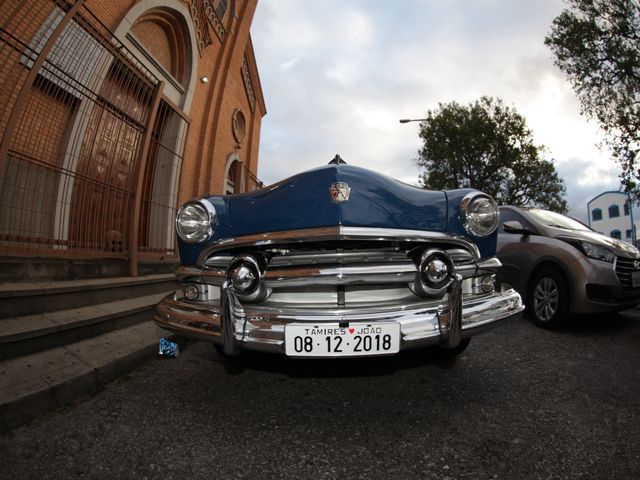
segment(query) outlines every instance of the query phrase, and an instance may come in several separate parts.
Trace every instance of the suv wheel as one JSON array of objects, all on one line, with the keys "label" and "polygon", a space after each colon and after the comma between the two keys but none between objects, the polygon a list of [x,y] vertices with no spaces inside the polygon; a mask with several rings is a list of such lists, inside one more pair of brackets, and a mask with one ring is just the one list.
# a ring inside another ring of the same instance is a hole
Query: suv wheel
[{"label": "suv wheel", "polygon": [[566,282],[562,274],[555,269],[549,267],[545,267],[537,273],[533,279],[527,300],[527,306],[529,315],[538,326],[545,328],[551,328],[559,325],[566,313],[568,302],[568,290],[566,286]]}]

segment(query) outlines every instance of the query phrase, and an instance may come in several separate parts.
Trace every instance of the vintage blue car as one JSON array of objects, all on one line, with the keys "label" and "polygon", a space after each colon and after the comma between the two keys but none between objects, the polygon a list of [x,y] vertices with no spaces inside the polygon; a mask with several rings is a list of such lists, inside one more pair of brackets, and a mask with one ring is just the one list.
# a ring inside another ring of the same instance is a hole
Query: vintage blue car
[{"label": "vintage blue car", "polygon": [[182,288],[159,303],[154,319],[159,326],[183,335],[211,341],[226,356],[237,356],[245,349],[279,353],[294,357],[321,357],[390,355],[409,348],[436,346],[452,356],[465,350],[471,336],[524,310],[520,295],[508,286],[497,284],[495,275],[500,263],[495,256],[499,212],[492,197],[475,190],[430,191],[413,187],[373,171],[348,165],[337,157],[329,165],[302,173],[256,192],[228,196],[212,196],[190,201],[181,207],[175,220],[182,266],[175,272]]}]

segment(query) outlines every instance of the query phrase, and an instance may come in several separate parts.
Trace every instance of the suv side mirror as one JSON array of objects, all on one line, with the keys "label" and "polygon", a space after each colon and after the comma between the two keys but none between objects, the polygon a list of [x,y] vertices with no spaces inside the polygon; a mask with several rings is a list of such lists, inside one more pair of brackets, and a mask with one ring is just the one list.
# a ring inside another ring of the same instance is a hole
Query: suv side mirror
[{"label": "suv side mirror", "polygon": [[526,228],[518,221],[508,221],[503,223],[503,230],[508,233],[515,233],[515,234],[519,233],[525,235],[533,234],[534,232]]}]

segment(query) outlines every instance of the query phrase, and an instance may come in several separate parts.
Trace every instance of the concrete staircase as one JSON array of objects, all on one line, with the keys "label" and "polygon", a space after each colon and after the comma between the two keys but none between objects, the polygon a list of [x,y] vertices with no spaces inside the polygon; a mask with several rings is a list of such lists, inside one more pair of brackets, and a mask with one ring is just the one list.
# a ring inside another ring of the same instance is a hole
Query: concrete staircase
[{"label": "concrete staircase", "polygon": [[137,277],[122,277],[91,279],[13,283],[0,283],[0,432],[24,423],[39,415],[64,405],[83,394],[95,392],[102,385],[128,372],[144,361],[156,357],[159,339],[171,335],[154,325],[151,319],[154,308],[161,298],[177,288],[173,273],[161,273]]}]

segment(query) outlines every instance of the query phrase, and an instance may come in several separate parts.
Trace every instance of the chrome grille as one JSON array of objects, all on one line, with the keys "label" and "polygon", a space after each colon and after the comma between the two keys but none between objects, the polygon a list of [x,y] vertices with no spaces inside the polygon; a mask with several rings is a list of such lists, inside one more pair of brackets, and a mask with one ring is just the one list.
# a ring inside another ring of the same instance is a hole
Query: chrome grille
[{"label": "chrome grille", "polygon": [[[432,245],[411,246],[405,249],[394,247],[376,247],[359,245],[349,249],[313,249],[306,245],[303,249],[299,246],[284,248],[269,248],[260,250],[260,254],[266,255],[269,259],[263,278],[268,288],[321,287],[347,285],[386,285],[390,286],[409,283],[414,281],[417,270],[415,258],[419,258],[422,251]],[[211,283],[221,285],[226,277],[226,267],[233,258],[233,254],[228,254],[211,256],[206,262],[201,275]],[[442,244],[437,246],[445,251],[451,258],[458,271],[465,277],[475,273],[475,259],[471,252],[458,247],[446,249]],[[473,269],[464,269],[472,265]]]},{"label": "chrome grille", "polygon": [[363,285],[408,283],[414,280],[416,272],[416,265],[407,255],[405,251],[387,250],[372,250],[305,251],[291,250],[271,258],[268,268],[264,275],[264,281],[269,288],[345,285]]},{"label": "chrome grille", "polygon": [[[399,304],[409,304],[424,301],[413,293],[409,286],[415,281],[417,270],[415,258],[419,258],[422,251],[432,245],[412,245],[401,248],[389,245],[381,246],[368,242],[364,244],[351,245],[341,248],[309,249],[310,245],[300,246],[291,246],[287,249],[275,249],[264,252],[272,255],[263,278],[268,288],[272,289],[272,294],[265,304],[276,307],[287,308],[295,304],[302,308],[332,307],[355,308],[371,306],[391,306]],[[449,254],[463,264],[473,258],[472,254],[464,255],[465,249],[455,248]],[[300,306],[298,296],[305,298],[308,302]]]},{"label": "chrome grille", "polygon": [[407,254],[403,251],[368,250],[353,250],[351,251],[322,251],[308,252],[286,251],[279,255],[272,258],[270,262],[270,267],[278,267],[307,265],[328,264],[342,264],[340,265],[363,263],[374,263],[407,262]]},{"label": "chrome grille", "polygon": [[634,263],[638,261],[638,259],[627,258],[623,257],[617,257],[616,260],[615,271],[618,279],[620,283],[623,287],[632,287],[632,272],[640,271],[635,269]]},{"label": "chrome grille", "polygon": [[196,282],[220,287],[225,283],[229,262],[238,255],[249,255],[261,259],[259,263],[263,265],[262,280],[269,293],[267,299],[256,303],[260,306],[287,309],[341,308],[350,309],[383,308],[441,302],[441,297],[426,298],[414,292],[414,285],[420,259],[427,249],[441,249],[451,258],[455,272],[464,278],[462,286],[464,295],[484,294],[473,276],[493,274],[500,263],[494,258],[480,259],[476,245],[462,238],[440,233],[345,227],[316,230],[271,233],[222,241],[202,251],[200,257],[201,267],[185,266],[176,273],[181,283]]}]

